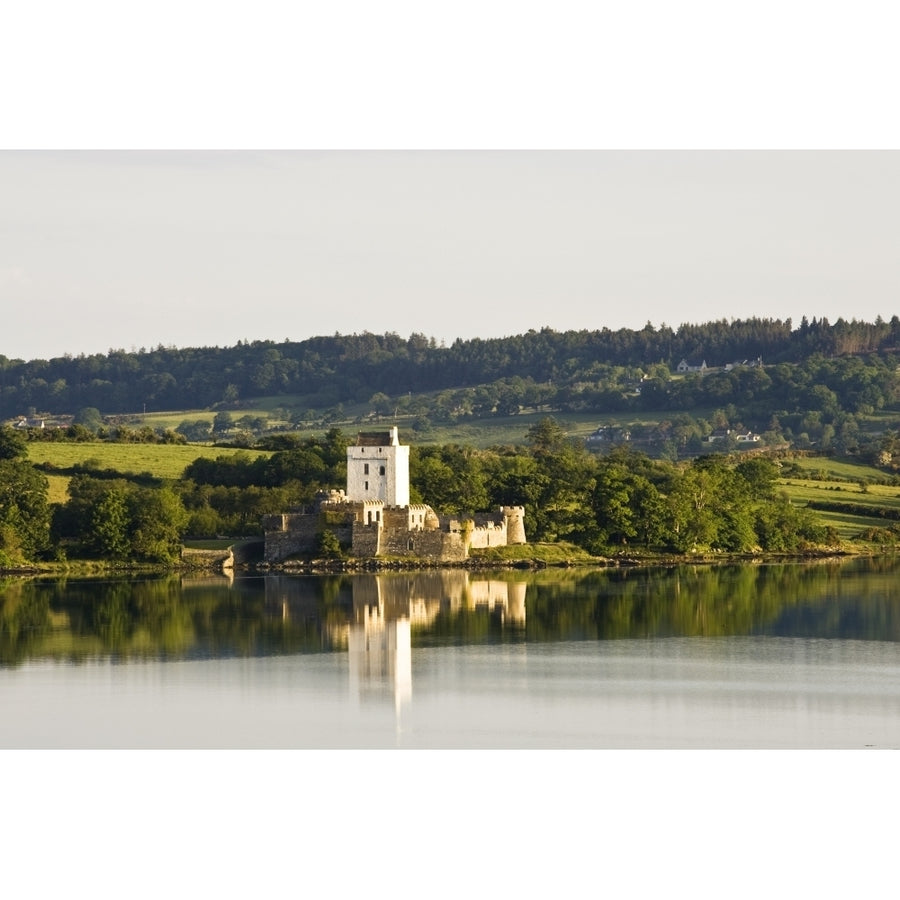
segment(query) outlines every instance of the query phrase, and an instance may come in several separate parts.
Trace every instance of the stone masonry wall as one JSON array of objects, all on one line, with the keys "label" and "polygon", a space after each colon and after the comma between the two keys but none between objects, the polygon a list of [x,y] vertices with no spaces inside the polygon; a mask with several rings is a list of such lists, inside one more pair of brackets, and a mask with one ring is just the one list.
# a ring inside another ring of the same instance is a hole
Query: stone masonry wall
[{"label": "stone masonry wall", "polygon": [[193,568],[199,568],[216,569],[220,571],[233,568],[234,562],[234,556],[231,549],[219,550],[206,550],[191,548],[182,548],[181,558],[184,564]]},{"label": "stone masonry wall", "polygon": [[359,558],[367,558],[379,555],[382,529],[376,524],[365,524],[354,522],[352,528],[352,556]]},{"label": "stone masonry wall", "polygon": [[353,538],[351,525],[347,517],[309,513],[264,516],[262,523],[265,534],[265,561],[271,563],[276,563],[296,554],[311,554],[316,551],[320,532],[326,528],[334,533],[343,546],[350,546]]},{"label": "stone masonry wall", "polygon": [[469,533],[469,548],[478,549],[503,546],[507,546],[507,530],[505,520],[499,523],[489,522],[483,525],[479,525],[476,519],[476,525]]},{"label": "stone masonry wall", "polygon": [[421,558],[436,561],[464,561],[467,557],[467,549],[462,535],[458,533],[449,533],[435,530],[425,531],[394,528],[383,532],[382,538],[381,555],[388,556]]},{"label": "stone masonry wall", "polygon": [[[479,549],[524,542],[521,508],[509,507],[494,513],[476,514],[472,528],[455,519],[440,520],[428,506],[391,507],[377,503],[323,503],[318,514],[310,512],[265,516],[262,523],[265,534],[265,560],[270,563],[277,563],[293,555],[315,553],[322,529],[331,530],[355,558],[373,558],[379,556],[403,557],[452,562],[466,560],[470,548]],[[369,523],[369,514],[371,510],[373,522]]]}]

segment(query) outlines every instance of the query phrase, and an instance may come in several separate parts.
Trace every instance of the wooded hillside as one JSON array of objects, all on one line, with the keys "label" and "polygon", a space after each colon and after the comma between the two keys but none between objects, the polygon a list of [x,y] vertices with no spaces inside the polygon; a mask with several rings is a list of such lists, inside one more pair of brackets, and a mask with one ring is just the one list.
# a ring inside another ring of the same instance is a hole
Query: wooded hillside
[{"label": "wooded hillside", "polygon": [[[320,409],[382,397],[392,408],[420,393],[470,389],[467,400],[452,400],[464,415],[513,414],[523,406],[544,406],[558,410],[576,408],[596,410],[681,408],[691,399],[666,391],[667,380],[682,359],[693,365],[719,367],[761,358],[767,366],[872,354],[889,363],[900,344],[900,317],[884,322],[805,320],[795,329],[790,320],[753,319],[655,327],[649,323],[642,330],[557,331],[547,328],[504,338],[459,340],[446,347],[423,335],[361,334],[316,337],[300,342],[253,341],[226,348],[157,348],[27,361],[0,357],[0,420],[26,415],[31,411],[68,415],[88,406],[99,409],[103,415],[210,407],[276,394],[300,395],[308,408]],[[717,382],[697,403],[729,396],[732,390],[727,382]]]}]

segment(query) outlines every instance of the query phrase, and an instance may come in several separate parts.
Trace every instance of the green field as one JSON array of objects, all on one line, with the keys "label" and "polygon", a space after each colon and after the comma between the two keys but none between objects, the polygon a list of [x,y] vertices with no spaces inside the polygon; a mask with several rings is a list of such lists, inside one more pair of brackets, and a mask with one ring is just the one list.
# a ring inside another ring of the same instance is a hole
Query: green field
[{"label": "green field", "polygon": [[787,478],[783,482],[793,501],[804,504],[813,501],[820,501],[868,506],[874,509],[883,508],[900,509],[900,488],[886,485],[870,485],[864,490],[855,484],[833,481],[815,481]]},{"label": "green field", "polygon": [[[876,480],[885,480],[885,473],[871,466],[849,460],[820,457],[794,459],[799,469],[816,477],[806,478],[788,475],[781,479],[781,485],[795,504],[805,506],[811,502],[846,505],[848,509],[812,510],[819,519],[835,528],[842,540],[853,540],[865,529],[890,527],[893,521],[877,514],[881,510],[896,510],[900,515],[900,486],[875,483]],[[870,508],[873,515],[865,515],[861,509]]]},{"label": "green field", "polygon": [[148,473],[158,478],[171,479],[180,478],[188,464],[201,457],[211,458],[243,452],[253,457],[270,454],[263,451],[235,449],[204,445],[142,444],[92,442],[79,443],[61,442],[33,442],[28,444],[28,458],[34,464],[48,464],[59,469],[68,469],[77,464],[93,461],[99,469],[111,469],[128,474],[139,474]]},{"label": "green field", "polygon": [[48,501],[51,503],[62,504],[68,501],[69,497],[68,492],[69,476],[55,475],[47,475],[49,487],[48,492]]},{"label": "green field", "polygon": [[399,422],[401,432],[411,444],[435,444],[456,443],[482,448],[507,445],[520,446],[527,443],[527,432],[533,425],[550,416],[563,427],[568,437],[585,439],[600,426],[611,425],[653,425],[665,420],[667,416],[663,414],[656,415],[624,416],[620,414],[573,413],[557,413],[537,412],[505,417],[498,417],[455,425],[434,425],[426,434],[419,436],[410,430],[404,433],[403,424]]},{"label": "green field", "polygon": [[402,415],[380,419],[366,419],[346,417],[325,426],[293,427],[288,429],[302,438],[309,437],[322,438],[331,427],[336,427],[352,438],[360,431],[380,429],[398,425],[401,443],[424,446],[458,444],[482,449],[495,446],[521,446],[527,443],[527,431],[543,419],[551,417],[561,425],[570,437],[584,439],[602,425],[656,424],[666,419],[664,414],[626,417],[614,415],[579,413],[555,413],[539,412],[469,421],[459,424],[434,424],[425,432],[418,433],[411,428],[415,417]]},{"label": "green field", "polygon": [[[371,403],[342,404],[340,417],[335,417],[332,410],[310,410],[306,397],[299,395],[272,395],[259,398],[228,411],[235,421],[245,416],[267,419],[267,427],[287,430],[302,437],[321,437],[331,428],[338,428],[351,437],[361,430],[368,430],[398,425],[403,443],[424,445],[461,444],[481,448],[502,445],[521,445],[525,443],[528,429],[542,419],[551,416],[562,425],[572,437],[585,438],[600,425],[656,424],[672,417],[672,413],[609,414],[552,412],[530,409],[517,415],[505,417],[493,416],[483,419],[469,419],[459,424],[434,424],[425,432],[417,433],[411,429],[417,415],[403,414],[378,418],[372,415]],[[131,427],[149,426],[154,429],[176,429],[182,422],[202,420],[212,423],[217,411],[208,409],[149,413],[132,417],[127,424]],[[291,427],[289,421],[308,414],[317,421]],[[712,411],[697,408],[691,412],[697,416],[709,415]],[[418,395],[426,400],[435,397],[433,393]]]},{"label": "green field", "polygon": [[148,426],[154,429],[169,430],[175,430],[182,422],[202,420],[212,424],[216,412],[209,410],[196,410],[192,411],[180,411],[149,413],[133,417],[135,422],[129,423],[139,427]]},{"label": "green field", "polygon": [[862,479],[874,481],[885,480],[886,476],[884,472],[872,466],[845,459],[825,457],[801,457],[791,461],[792,464],[810,473],[827,475],[831,480],[837,481],[842,480],[858,481]]}]

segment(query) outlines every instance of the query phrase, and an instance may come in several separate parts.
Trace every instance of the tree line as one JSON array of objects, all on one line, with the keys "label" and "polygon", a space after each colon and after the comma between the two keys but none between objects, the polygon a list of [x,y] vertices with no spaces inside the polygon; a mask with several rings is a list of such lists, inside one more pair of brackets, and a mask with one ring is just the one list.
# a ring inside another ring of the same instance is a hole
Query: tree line
[{"label": "tree line", "polygon": [[[98,408],[106,416],[130,413],[229,406],[258,397],[284,394],[299,395],[309,409],[324,410],[346,403],[383,402],[392,411],[414,395],[464,389],[471,390],[448,410],[448,414],[509,415],[524,407],[595,410],[687,408],[685,404],[707,402],[709,393],[721,396],[750,391],[758,402],[768,386],[754,383],[755,376],[736,376],[701,387],[689,384],[676,390],[667,377],[682,359],[717,366],[762,358],[768,365],[797,364],[814,357],[829,360],[837,357],[871,355],[886,361],[900,346],[900,317],[888,321],[804,320],[794,329],[791,320],[757,318],[682,325],[676,329],[648,324],[642,329],[558,331],[547,328],[505,338],[457,340],[447,347],[420,333],[404,338],[394,333],[321,336],[298,342],[252,341],[229,347],[184,348],[164,347],[26,361],[0,356],[0,419],[26,415],[29,410],[68,415],[85,408]],[[791,396],[782,376],[769,375],[773,395]],[[865,403],[878,403],[874,393]]]},{"label": "tree line", "polygon": [[[861,456],[874,465],[896,468],[900,461],[889,438],[898,423],[896,413],[900,399],[900,361],[891,354],[838,357],[812,356],[800,363],[740,367],[673,377],[665,366],[650,367],[647,372],[595,364],[589,376],[597,380],[552,386],[516,376],[478,387],[447,389],[431,395],[410,393],[394,399],[378,391],[368,399],[373,418],[406,417],[418,441],[430,439],[433,426],[479,420],[494,415],[510,416],[526,410],[542,413],[613,413],[621,425],[607,434],[607,441],[627,441],[651,455],[677,459],[709,452],[712,432],[719,432],[717,450],[735,449],[736,434],[752,430],[763,445]],[[291,432],[272,433],[264,417],[219,410],[212,419],[185,420],[175,430],[105,421],[96,407],[80,408],[67,428],[22,428],[30,441],[106,441],[151,443],[228,442],[234,445],[278,448],[277,441]],[[882,417],[876,429],[870,424],[874,413]],[[605,449],[601,441],[593,449]]]},{"label": "tree line", "polygon": [[[535,572],[527,577],[527,617],[522,629],[511,627],[485,609],[442,609],[432,622],[414,624],[413,646],[463,638],[468,642],[539,641],[759,634],[900,641],[900,605],[897,601],[897,564],[888,557],[866,563],[870,570],[880,572],[883,588],[861,602],[856,592],[846,590],[847,565],[683,566],[649,570],[611,568],[573,571],[562,581],[558,574]],[[304,584],[307,615],[283,617],[282,605],[267,604],[265,587],[257,579],[238,582],[229,590],[203,585],[192,586],[189,602],[184,602],[179,581],[167,579],[129,580],[106,579],[88,585],[50,580],[17,580],[3,585],[0,594],[0,665],[18,665],[31,658],[94,659],[99,651],[122,658],[182,658],[195,655],[318,652],[333,645],[333,622],[353,619],[352,576],[323,576]],[[522,574],[509,577],[522,584]]]}]

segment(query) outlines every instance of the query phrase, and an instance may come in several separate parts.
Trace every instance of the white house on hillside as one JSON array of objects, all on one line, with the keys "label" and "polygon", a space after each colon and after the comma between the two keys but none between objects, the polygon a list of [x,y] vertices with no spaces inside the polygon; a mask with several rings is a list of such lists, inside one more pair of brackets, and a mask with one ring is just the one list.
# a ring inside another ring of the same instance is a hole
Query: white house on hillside
[{"label": "white house on hillside", "polygon": [[704,372],[708,368],[705,360],[702,361],[701,365],[689,365],[686,359],[682,359],[676,368],[677,373],[700,372]]}]

